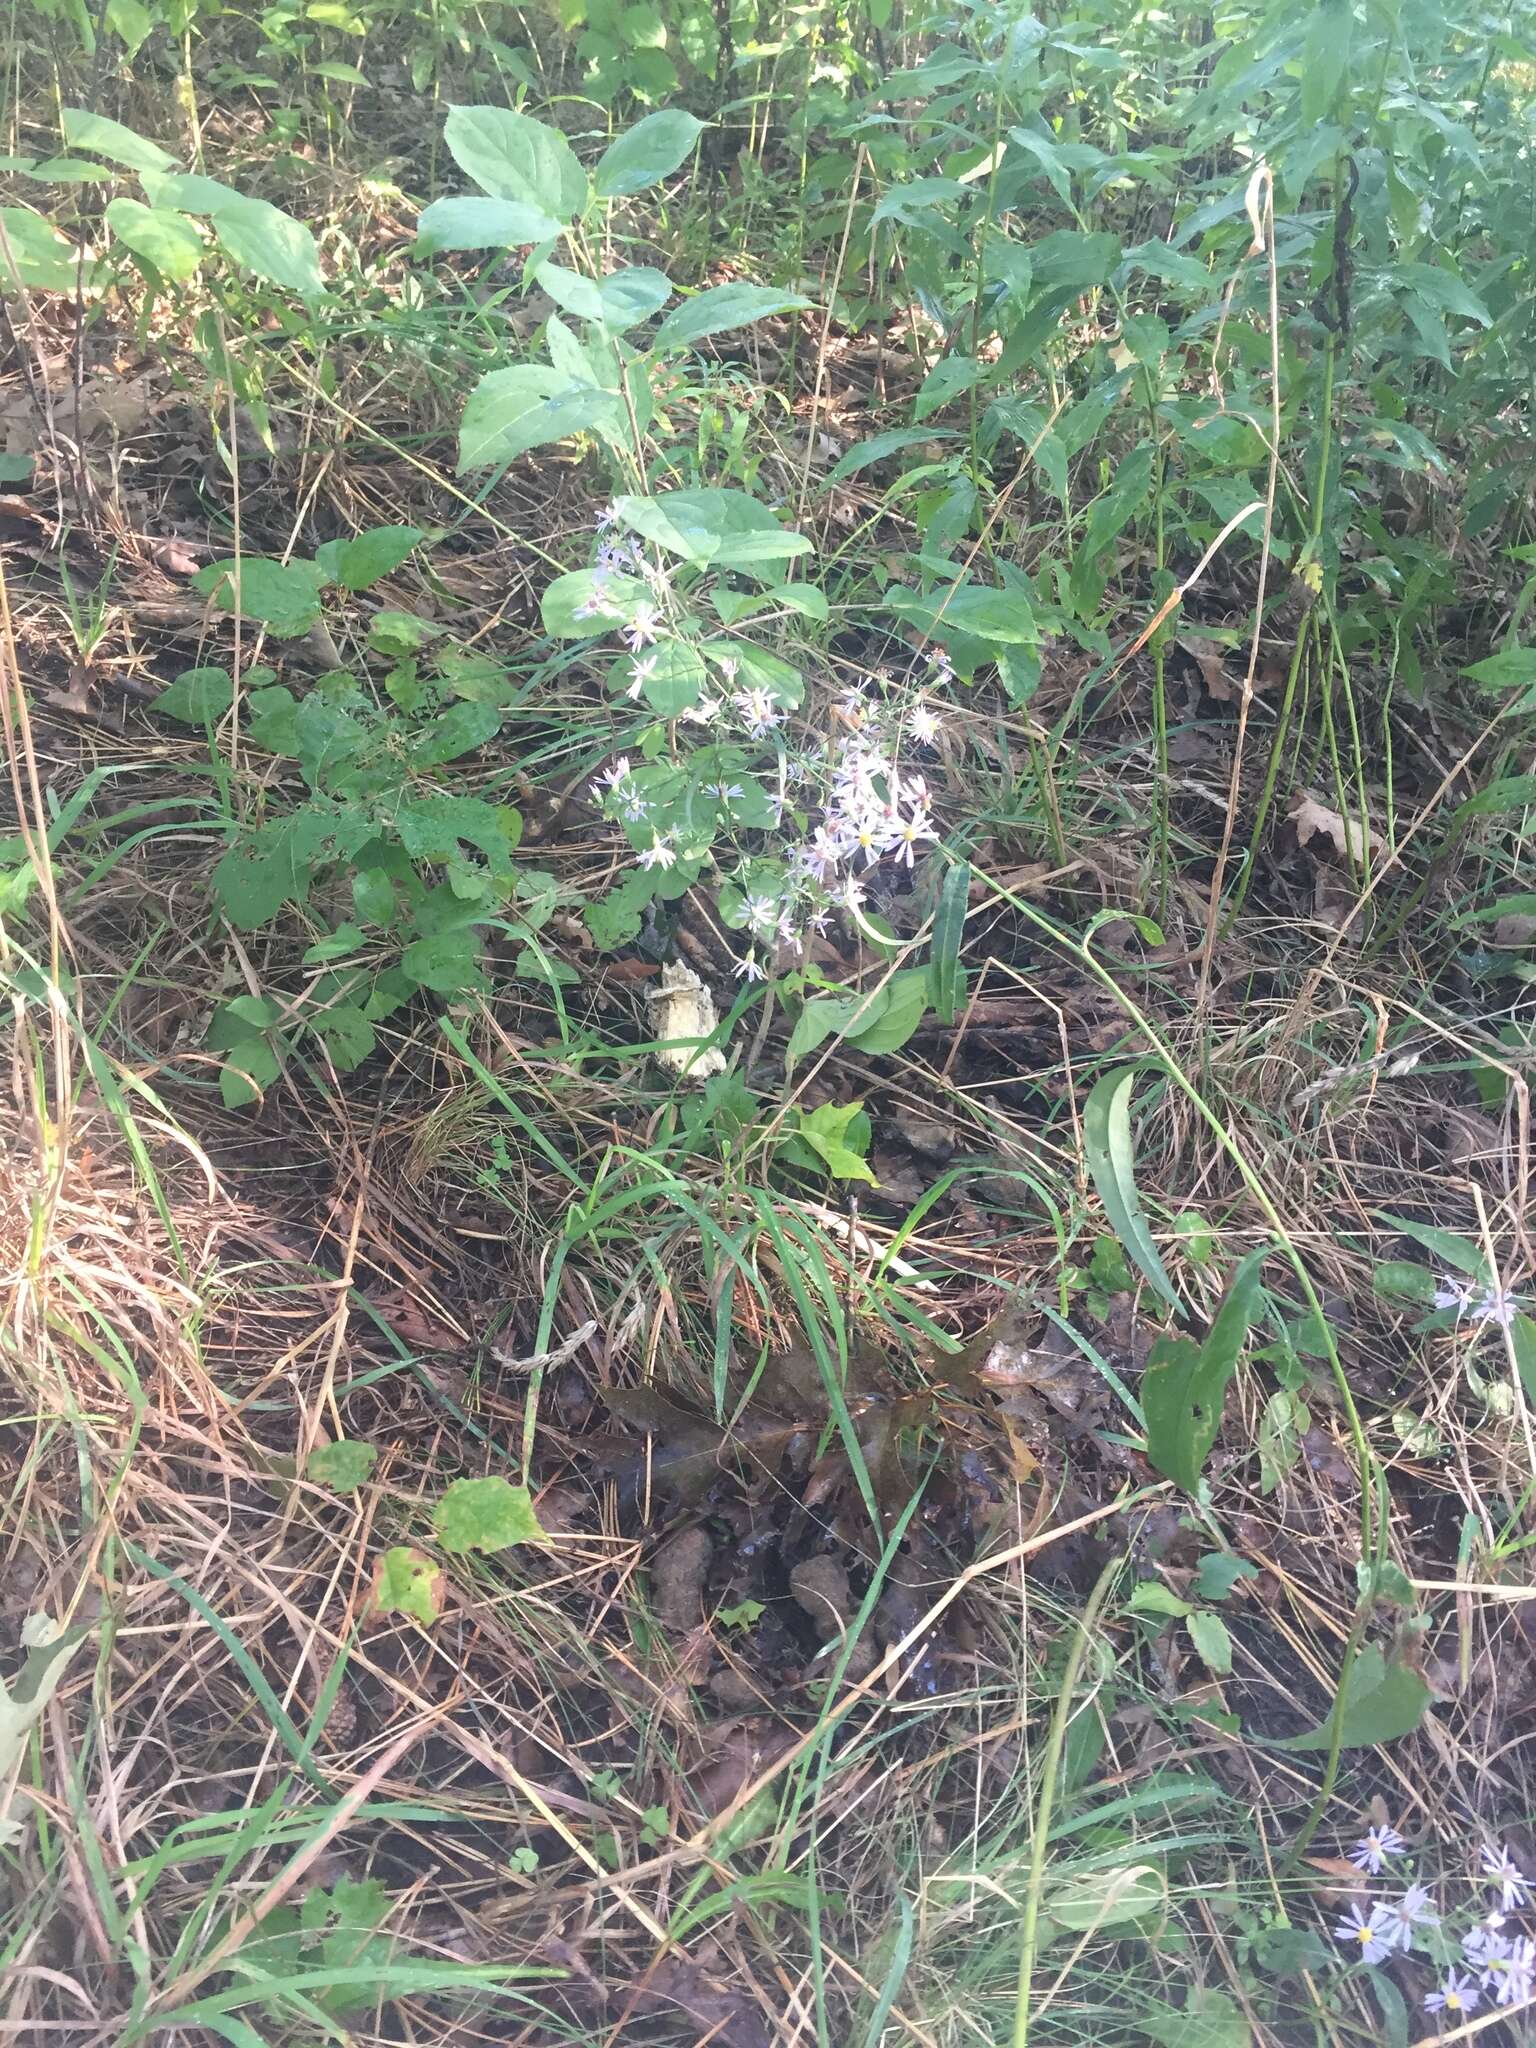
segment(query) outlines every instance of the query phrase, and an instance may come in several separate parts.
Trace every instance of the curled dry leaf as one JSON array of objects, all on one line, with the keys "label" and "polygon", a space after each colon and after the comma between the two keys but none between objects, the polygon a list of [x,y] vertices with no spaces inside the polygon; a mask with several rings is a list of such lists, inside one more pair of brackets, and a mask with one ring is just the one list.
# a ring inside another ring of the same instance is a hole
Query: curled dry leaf
[{"label": "curled dry leaf", "polygon": [[1299,844],[1306,847],[1319,838],[1326,839],[1336,854],[1360,864],[1368,857],[1378,858],[1386,852],[1386,842],[1374,828],[1353,818],[1346,819],[1304,790],[1299,792],[1288,817],[1295,828]]},{"label": "curled dry leaf", "polygon": [[654,1055],[658,1063],[696,1086],[726,1070],[726,1059],[720,1048],[699,1045],[716,1027],[718,1019],[713,997],[699,976],[683,962],[673,961],[663,965],[659,987],[646,993],[652,1031],[661,1045]]}]

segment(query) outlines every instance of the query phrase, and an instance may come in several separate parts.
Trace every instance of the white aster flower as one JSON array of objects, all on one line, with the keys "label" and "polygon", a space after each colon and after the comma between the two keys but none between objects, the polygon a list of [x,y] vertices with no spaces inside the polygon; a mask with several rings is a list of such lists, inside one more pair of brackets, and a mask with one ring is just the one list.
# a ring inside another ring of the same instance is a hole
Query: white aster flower
[{"label": "white aster flower", "polygon": [[656,868],[669,869],[675,865],[677,856],[669,837],[658,835],[653,838],[652,846],[638,854],[639,865],[645,869]]},{"label": "white aster flower", "polygon": [[1486,1846],[1482,1853],[1482,1869],[1487,1876],[1501,1888],[1501,1907],[1506,1913],[1524,1905],[1529,1895],[1531,1881],[1516,1865],[1506,1846],[1501,1844],[1496,1847]]},{"label": "white aster flower", "polygon": [[1379,1874],[1388,1858],[1401,1853],[1406,1846],[1403,1838],[1396,1830],[1386,1826],[1373,1826],[1356,1844],[1348,1860],[1353,1866],[1374,1876]]},{"label": "white aster flower", "polygon": [[647,602],[643,602],[636,607],[629,624],[622,629],[621,636],[633,652],[656,641],[662,621],[660,614],[655,607]]}]

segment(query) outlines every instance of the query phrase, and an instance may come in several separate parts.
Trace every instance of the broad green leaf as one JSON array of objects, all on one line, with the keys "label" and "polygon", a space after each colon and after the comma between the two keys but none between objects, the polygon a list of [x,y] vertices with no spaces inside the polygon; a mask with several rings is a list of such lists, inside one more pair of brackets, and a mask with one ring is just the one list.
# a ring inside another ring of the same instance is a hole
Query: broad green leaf
[{"label": "broad green leaf", "polygon": [[[1139,2023],[1144,2034],[1164,2048],[1252,2048],[1253,2032],[1239,2005],[1226,1993],[1210,1987],[1193,1988],[1182,2012],[1162,2005],[1145,2012]],[[1321,1948],[1311,1930],[1304,1930],[1312,1945],[1307,1952],[1307,1966],[1315,1967],[1333,1958]],[[1276,1930],[1290,1934],[1297,1930]]]},{"label": "broad green leaf", "polygon": [[367,589],[404,563],[424,536],[422,530],[410,525],[390,525],[372,528],[347,540],[325,543],[316,553],[316,559],[330,578],[349,591],[359,592]]},{"label": "broad green leaf", "polygon": [[472,929],[463,928],[447,931],[439,931],[412,941],[401,953],[401,968],[409,980],[435,994],[451,999],[487,986],[479,962],[479,943]]},{"label": "broad green leaf", "polygon": [[1141,1390],[1151,1463],[1191,1494],[1197,1493],[1203,1467],[1220,1428],[1225,1392],[1262,1299],[1259,1275],[1268,1247],[1260,1246],[1242,1260],[1204,1341],[1198,1344],[1184,1335],[1160,1337],[1152,1347]]},{"label": "broad green leaf", "polygon": [[1475,1242],[1457,1233],[1382,1211],[1378,1220],[1419,1244],[1447,1265],[1485,1284],[1489,1278],[1486,1255]]},{"label": "broad green leaf", "polygon": [[637,687],[642,700],[662,718],[674,719],[697,703],[707,680],[707,669],[697,649],[685,641],[672,639],[658,642],[625,659],[615,671],[614,681],[621,690],[630,691]]},{"label": "broad green leaf", "polygon": [[916,396],[913,409],[913,419],[920,422],[978,384],[986,374],[984,368],[974,357],[959,355],[944,357],[929,371]]},{"label": "broad green leaf", "polygon": [[326,288],[319,264],[318,249],[310,229],[267,201],[243,197],[236,203],[224,203],[211,216],[216,238],[229,260],[262,280],[310,299],[324,297]]},{"label": "broad green leaf", "polygon": [[174,169],[176,159],[158,145],[116,121],[80,108],[65,108],[61,116],[61,131],[71,149],[87,151],[140,172],[168,171]]},{"label": "broad green leaf", "polygon": [[957,438],[951,430],[914,428],[888,430],[856,443],[847,450],[823,481],[823,489],[859,472],[867,466],[914,446]]},{"label": "broad green leaf", "polygon": [[354,1493],[370,1476],[378,1456],[376,1445],[353,1440],[339,1439],[312,1451],[305,1468],[305,1477],[342,1494]]},{"label": "broad green leaf", "polygon": [[[1410,1734],[1418,1725],[1431,1701],[1430,1689],[1418,1672],[1405,1664],[1388,1664],[1379,1645],[1370,1642],[1360,1650],[1350,1667],[1342,1698],[1334,1708],[1341,1716],[1341,1746],[1346,1749],[1373,1746]],[[1293,1751],[1327,1750],[1331,1745],[1333,1721],[1332,1713],[1318,1727],[1300,1736],[1283,1739],[1276,1746]]]},{"label": "broad green leaf", "polygon": [[1101,1869],[1066,1872],[1046,1887],[1041,1909],[1047,1930],[1067,1934],[1097,1933],[1110,1928],[1164,1914],[1167,1908],[1166,1877],[1154,1864],[1134,1863]]},{"label": "broad green leaf", "polygon": [[1222,1618],[1211,1611],[1194,1611],[1187,1617],[1186,1627],[1197,1653],[1208,1670],[1216,1676],[1229,1676],[1233,1668],[1233,1648],[1230,1635]]},{"label": "broad green leaf", "polygon": [[833,1178],[841,1180],[856,1180],[876,1185],[876,1177],[863,1154],[850,1144],[851,1128],[857,1119],[862,1119],[867,1130],[861,1101],[848,1104],[826,1104],[809,1113],[802,1113],[795,1135],[813,1150]]},{"label": "broad green leaf", "polygon": [[1002,646],[1034,643],[1039,631],[1030,603],[1022,590],[989,588],[966,581],[919,596],[908,591],[888,590],[887,603],[892,612],[913,624],[930,637],[961,633],[983,642]]},{"label": "broad green leaf", "polygon": [[641,606],[653,604],[649,587],[638,578],[589,568],[557,577],[542,594],[541,613],[544,630],[554,638],[593,638],[612,632],[632,618]]},{"label": "broad green leaf", "polygon": [[1536,681],[1536,646],[1510,646],[1464,669],[1462,673],[1481,687],[1488,689],[1502,689],[1523,686]]},{"label": "broad green leaf", "polygon": [[1372,1291],[1383,1298],[1411,1301],[1422,1306],[1431,1305],[1437,1290],[1437,1276],[1431,1269],[1413,1261],[1389,1260],[1378,1263],[1372,1275]]},{"label": "broad green leaf", "polygon": [[1213,1552],[1205,1555],[1200,1559],[1193,1590],[1198,1598],[1210,1601],[1225,1601],[1239,1581],[1258,1576],[1258,1567],[1246,1559],[1226,1553]]},{"label": "broad green leaf", "polygon": [[215,722],[228,711],[233,700],[233,684],[229,673],[221,667],[203,667],[183,671],[155,700],[157,710],[182,722],[199,726]]},{"label": "broad green leaf", "polygon": [[886,1000],[879,1014],[867,1023],[856,1023],[845,1034],[849,1043],[867,1056],[896,1051],[908,1041],[920,1023],[928,1005],[929,978],[927,969],[903,969],[892,975],[885,990]]},{"label": "broad green leaf", "polygon": [[70,241],[39,215],[22,207],[0,206],[0,229],[4,229],[0,247],[0,290],[13,291],[24,289],[66,292],[74,290],[80,275],[80,253]]},{"label": "broad green leaf", "polygon": [[1447,313],[1470,319],[1485,329],[1492,324],[1492,316],[1481,300],[1451,271],[1443,266],[1401,261],[1393,266],[1388,278],[1394,288],[1411,294],[1415,300],[1428,305],[1440,313]]},{"label": "broad green leaf", "polygon": [[960,962],[968,910],[972,872],[968,863],[954,862],[944,873],[935,914],[931,945],[931,967],[933,1002],[939,1022],[948,1025],[954,1022],[964,975]]},{"label": "broad green leaf", "polygon": [[150,204],[196,215],[211,215],[222,208],[239,205],[245,197],[232,187],[199,173],[143,171],[141,181]]},{"label": "broad green leaf", "polygon": [[721,562],[735,569],[807,554],[813,544],[806,538],[783,528],[771,510],[743,492],[721,488],[669,491],[654,497],[621,495],[613,501],[617,516],[628,526],[685,560],[702,564]]},{"label": "broad green leaf", "polygon": [[410,745],[411,763],[417,769],[434,767],[460,758],[486,744],[500,730],[502,715],[500,708],[487,702],[465,700],[451,705],[428,723]]},{"label": "broad green leaf", "polygon": [[1536,775],[1520,775],[1496,779],[1462,802],[1451,815],[1450,824],[1456,824],[1469,817],[1501,814],[1530,807],[1536,800]]},{"label": "broad green leaf", "polygon": [[705,289],[668,314],[657,331],[651,346],[658,354],[683,350],[706,337],[782,313],[805,310],[813,303],[802,296],[756,285],[736,283]]},{"label": "broad green leaf", "polygon": [[416,250],[418,254],[491,248],[504,249],[554,240],[562,231],[562,224],[540,207],[524,201],[475,195],[456,195],[436,200],[424,210],[418,220]]},{"label": "broad green leaf", "polygon": [[369,1599],[369,1612],[379,1616],[402,1614],[428,1627],[437,1621],[441,1611],[443,1576],[441,1568],[419,1551],[409,1546],[395,1546],[376,1559]]},{"label": "broad green leaf", "polygon": [[239,1042],[227,1049],[225,1062],[220,1071],[220,1094],[224,1106],[231,1109],[246,1106],[259,1101],[265,1089],[277,1079],[281,1071],[281,1062],[275,1049],[266,1038],[253,1037]]},{"label": "broad green leaf", "polygon": [[165,277],[183,282],[195,273],[206,249],[202,237],[182,213],[169,209],[151,208],[132,198],[118,197],[109,203],[105,216],[107,224],[119,241]]},{"label": "broad green leaf", "polygon": [[1107,1215],[1121,1243],[1162,1298],[1178,1312],[1183,1306],[1172,1286],[1147,1225],[1134,1178],[1134,1152],[1130,1120],[1130,1100],[1137,1077],[1137,1069],[1126,1066],[1100,1078],[1091,1091],[1084,1110],[1084,1143],[1088,1165]]},{"label": "broad green leaf", "polygon": [[536,281],[557,304],[577,318],[598,324],[613,333],[622,332],[657,313],[672,294],[672,283],[663,273],[647,268],[624,269],[595,280],[548,261],[535,272]]},{"label": "broad green leaf", "polygon": [[597,164],[592,180],[594,193],[601,199],[630,195],[653,186],[678,169],[692,151],[706,124],[683,110],[669,109],[649,114],[611,144]]},{"label": "broad green leaf", "polygon": [[433,1512],[433,1527],[444,1548],[455,1555],[471,1551],[494,1552],[522,1543],[544,1543],[551,1540],[538,1522],[528,1489],[496,1475],[478,1479],[459,1479],[448,1487]]},{"label": "broad green leaf", "polygon": [[124,43],[130,61],[156,25],[155,16],[140,0],[108,0],[105,15],[106,24]]},{"label": "broad green leaf", "polygon": [[492,198],[517,201],[537,209],[565,225],[584,211],[589,196],[586,176],[563,134],[546,124],[499,106],[452,106],[445,122],[445,143],[458,166]]},{"label": "broad green leaf", "polygon": [[1300,107],[1303,124],[1310,128],[1324,121],[1347,85],[1353,22],[1352,0],[1315,0],[1309,16],[1301,62]]},{"label": "broad green leaf", "polygon": [[325,577],[313,562],[280,563],[259,556],[207,564],[192,579],[194,589],[212,598],[218,610],[258,621],[278,638],[292,638],[311,629],[321,615],[320,593]]},{"label": "broad green leaf", "polygon": [[1260,1415],[1255,1447],[1259,1458],[1261,1493],[1266,1496],[1274,1493],[1286,1475],[1296,1466],[1301,1454],[1302,1436],[1311,1423],[1310,1411],[1300,1395],[1290,1390],[1280,1389],[1271,1395]]},{"label": "broad green leaf", "polygon": [[906,224],[926,225],[919,217],[942,205],[964,197],[969,189],[960,180],[948,177],[922,176],[894,185],[882,195],[872,213],[871,224],[875,226],[890,218]]},{"label": "broad green leaf", "polygon": [[474,468],[508,463],[527,450],[584,431],[602,431],[614,436],[623,430],[623,404],[618,394],[590,385],[573,385],[565,372],[529,363],[487,373],[471,392],[461,421],[457,469],[460,474]]}]

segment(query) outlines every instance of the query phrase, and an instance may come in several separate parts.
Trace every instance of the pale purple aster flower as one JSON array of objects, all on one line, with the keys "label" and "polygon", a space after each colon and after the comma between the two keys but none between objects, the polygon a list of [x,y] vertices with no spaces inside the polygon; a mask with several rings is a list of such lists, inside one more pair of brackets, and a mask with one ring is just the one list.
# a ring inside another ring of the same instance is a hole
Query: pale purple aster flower
[{"label": "pale purple aster flower", "polygon": [[1472,1293],[1471,1285],[1464,1281],[1458,1281],[1447,1275],[1433,1295],[1433,1306],[1437,1309],[1455,1308],[1461,1310],[1469,1304]]},{"label": "pale purple aster flower", "polygon": [[638,854],[639,865],[645,869],[656,868],[669,869],[675,865],[677,856],[674,849],[667,838],[658,835],[654,838],[651,847]]},{"label": "pale purple aster flower", "polygon": [[1515,1863],[1506,1846],[1501,1844],[1496,1848],[1487,1845],[1482,1852],[1482,1869],[1487,1876],[1501,1888],[1501,1907],[1507,1912],[1527,1904],[1531,1882]]},{"label": "pale purple aster flower", "polygon": [[651,644],[656,640],[661,622],[661,616],[654,606],[645,601],[637,606],[629,624],[622,629],[621,636],[632,651],[638,652],[640,648]]},{"label": "pale purple aster flower", "polygon": [[622,805],[622,814],[625,820],[631,822],[642,822],[649,814],[653,805],[636,788],[631,788],[627,791],[619,791]]},{"label": "pale purple aster flower", "polygon": [[1433,2013],[1443,2012],[1456,2018],[1474,2012],[1480,2002],[1480,1993],[1474,1980],[1460,1975],[1453,1970],[1448,1973],[1436,1990],[1426,1995],[1423,2002],[1426,2011]]},{"label": "pale purple aster flower", "polygon": [[753,688],[736,694],[733,701],[751,736],[761,739],[781,723],[784,714],[767,688]]},{"label": "pale purple aster flower", "polygon": [[1470,1312],[1474,1319],[1481,1322],[1494,1322],[1500,1328],[1507,1331],[1511,1326],[1514,1317],[1519,1311],[1519,1302],[1513,1294],[1501,1287],[1493,1286],[1486,1289],[1470,1307]]},{"label": "pale purple aster flower", "polygon": [[1353,1866],[1374,1876],[1379,1874],[1388,1858],[1401,1853],[1406,1846],[1403,1838],[1396,1830],[1386,1826],[1373,1826],[1356,1844],[1348,1860]]},{"label": "pale purple aster flower", "polygon": [[837,899],[841,906],[851,912],[857,912],[862,909],[866,900],[866,892],[862,884],[853,877],[847,877],[842,881],[837,892]]},{"label": "pale purple aster flower", "polygon": [[778,904],[772,899],[764,896],[747,898],[743,906],[749,923],[766,929],[775,923],[778,913]]},{"label": "pale purple aster flower", "polygon": [[754,952],[748,952],[745,956],[738,958],[733,969],[733,974],[736,978],[748,981],[756,981],[765,979],[764,971]]},{"label": "pale purple aster flower", "polygon": [[[1489,1922],[1473,1929],[1462,1941],[1463,1958],[1481,1976],[1485,1971],[1494,1973],[1511,1952],[1512,1942]],[[1490,1975],[1484,1981],[1493,1981]],[[1498,1916],[1501,1924],[1503,1916]]]},{"label": "pale purple aster flower", "polygon": [[1383,1909],[1391,1920],[1390,1944],[1406,1952],[1410,1949],[1414,1932],[1418,1928],[1438,1925],[1439,1916],[1428,1888],[1416,1882],[1398,1899],[1383,1902]]},{"label": "pale purple aster flower", "polygon": [[722,803],[727,803],[741,799],[744,795],[744,787],[735,783],[728,783],[723,780],[705,787],[704,793]]},{"label": "pale purple aster flower", "polygon": [[780,912],[776,923],[777,936],[783,945],[792,945],[797,944],[801,936],[799,926],[791,908],[786,906]]},{"label": "pale purple aster flower", "polygon": [[735,680],[740,668],[739,660],[733,656],[721,656],[717,663],[723,681],[728,685]]},{"label": "pale purple aster flower", "polygon": [[628,755],[619,755],[613,762],[608,769],[598,776],[593,785],[594,789],[612,789],[630,777],[631,765]]},{"label": "pale purple aster flower", "polygon": [[610,502],[598,511],[594,523],[595,531],[602,532],[612,526],[617,520],[618,516],[616,506]]},{"label": "pale purple aster flower", "polygon": [[1391,1953],[1391,1918],[1381,1906],[1372,1906],[1367,1913],[1359,1904],[1351,1904],[1334,1929],[1335,1940],[1356,1951],[1367,1964],[1379,1963]]}]

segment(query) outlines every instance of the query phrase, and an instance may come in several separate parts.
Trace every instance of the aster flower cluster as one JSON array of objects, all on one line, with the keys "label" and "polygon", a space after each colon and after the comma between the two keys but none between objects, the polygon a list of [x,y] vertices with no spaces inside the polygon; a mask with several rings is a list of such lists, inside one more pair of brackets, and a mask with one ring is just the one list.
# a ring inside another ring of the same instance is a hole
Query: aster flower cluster
[{"label": "aster flower cluster", "polygon": [[[1482,1850],[1481,1875],[1498,1893],[1496,1905],[1461,1938],[1458,1965],[1449,1968],[1424,2000],[1425,2010],[1455,2022],[1475,2012],[1485,2001],[1502,2008],[1522,2005],[1536,1995],[1536,1941],[1509,1927],[1509,1915],[1529,1904],[1534,1884],[1503,1845],[1488,1845]],[[1398,1896],[1350,1905],[1333,1929],[1335,1939],[1353,1956],[1372,1966],[1411,1950],[1417,1936],[1440,1928],[1440,1915],[1428,1886],[1414,1881]],[[1405,1840],[1394,1828],[1374,1825],[1357,1843],[1349,1859],[1355,1868],[1376,1878],[1406,1849]]]},{"label": "aster flower cluster", "polygon": [[[834,738],[792,759],[785,744],[786,707],[774,690],[742,676],[742,663],[725,654],[711,656],[718,682],[681,713],[681,723],[710,728],[711,743],[772,745],[776,756],[771,812],[776,828],[791,815],[802,834],[783,851],[782,873],[765,887],[761,861],[747,859],[735,878],[748,950],[737,961],[737,977],[761,980],[779,947],[802,947],[834,912],[857,918],[867,899],[866,876],[881,861],[910,869],[922,847],[938,840],[921,760],[941,739],[942,721],[921,688],[881,671],[844,692],[836,706]],[[591,785],[591,797],[607,816],[651,840],[636,852],[642,868],[671,868],[689,850],[677,826],[657,810],[627,756],[619,756]],[[638,700],[656,673],[668,625],[658,606],[629,604],[621,635],[631,652],[626,695]],[[620,607],[606,603],[602,578],[639,573],[659,597],[665,592],[666,574],[648,565],[637,541],[600,539],[590,615],[614,617]],[[726,811],[743,797],[743,785],[725,776],[698,791]],[[939,687],[953,679],[947,655],[931,655],[929,684]]]},{"label": "aster flower cluster", "polygon": [[1476,1322],[1490,1322],[1508,1331],[1515,1315],[1521,1311],[1521,1303],[1513,1293],[1499,1286],[1484,1286],[1447,1275],[1433,1296],[1433,1306],[1437,1309],[1455,1308],[1459,1317]]}]

